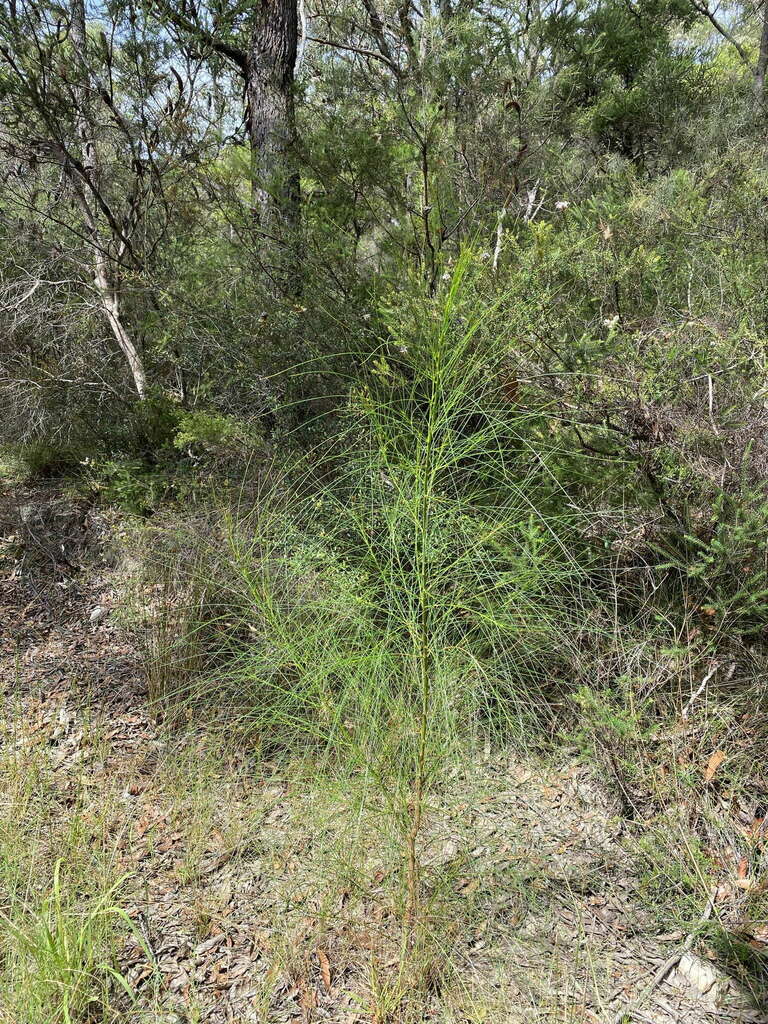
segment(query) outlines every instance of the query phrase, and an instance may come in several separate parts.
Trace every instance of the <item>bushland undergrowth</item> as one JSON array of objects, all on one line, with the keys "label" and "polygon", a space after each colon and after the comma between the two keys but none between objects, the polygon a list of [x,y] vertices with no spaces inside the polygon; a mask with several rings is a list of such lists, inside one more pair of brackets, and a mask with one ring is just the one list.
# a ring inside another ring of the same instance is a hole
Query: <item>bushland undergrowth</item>
[{"label": "bushland undergrowth", "polygon": [[[544,749],[595,764],[625,826],[652,837],[635,845],[653,914],[692,927],[711,886],[730,885],[735,909],[722,928],[738,959],[762,940],[767,741],[765,702],[768,501],[766,76],[768,7],[734,2],[717,10],[684,0],[601,0],[600,4],[387,5],[281,5],[91,4],[17,0],[0,18],[0,450],[16,471],[17,513],[9,533],[14,572],[34,576],[36,593],[78,571],[88,509],[99,508],[116,525],[110,551],[134,596],[114,612],[145,638],[152,705],[169,730],[218,726],[252,756],[254,776],[279,771],[341,795],[351,834],[384,836],[397,881],[390,895],[401,945],[395,975],[377,965],[371,982],[396,1018],[421,946],[438,934],[445,880],[428,855],[446,782],[492,750]],[[54,863],[48,857],[29,898],[15,902],[30,935],[55,913]],[[268,74],[249,54],[280,11],[284,74]],[[285,148],[273,153],[254,96],[277,88]],[[77,514],[41,509],[23,473],[75,500]],[[104,983],[102,952],[89,961]]]},{"label": "bushland undergrowth", "polygon": [[572,542],[581,513],[569,506],[548,465],[554,453],[536,435],[537,416],[508,395],[509,334],[498,311],[501,303],[478,309],[471,300],[472,258],[463,257],[435,302],[388,314],[389,330],[350,396],[342,430],[324,450],[307,457],[259,491],[250,509],[221,510],[204,541],[193,531],[166,569],[164,594],[150,635],[155,645],[149,666],[156,696],[172,713],[215,705],[226,707],[226,718],[266,757],[311,756],[322,772],[353,777],[358,790],[398,824],[403,856],[403,948],[412,949],[430,893],[420,854],[431,795],[444,779],[486,742],[519,741],[545,726],[541,709],[577,654],[570,622],[589,604],[589,584]]},{"label": "bushland undergrowth", "polygon": [[[212,713],[267,765],[286,764],[297,778],[307,771],[334,791],[346,786],[345,813],[394,838],[400,853],[400,890],[395,899],[401,934],[401,970],[406,978],[434,942],[443,882],[427,854],[443,784],[484,751],[511,744],[542,750],[564,735],[599,768],[626,819],[644,819],[696,794],[710,750],[733,743],[727,769],[733,782],[750,759],[741,734],[761,689],[750,680],[760,656],[747,637],[732,640],[727,662],[721,646],[721,628],[701,628],[695,611],[679,615],[677,601],[686,576],[659,551],[655,562],[627,563],[620,546],[624,520],[563,483],[563,466],[573,459],[572,436],[546,428],[556,402],[523,381],[507,296],[480,303],[485,275],[467,252],[431,301],[415,296],[382,310],[386,333],[354,377],[344,412],[320,447],[261,469],[255,479],[189,517],[141,528],[153,550],[148,571],[157,588],[147,614],[148,668],[154,698],[172,722],[195,721]],[[695,743],[678,752],[679,770],[665,767],[676,716],[696,720]],[[650,609],[643,594],[654,574],[665,581]],[[592,539],[597,529],[611,542],[601,552]],[[673,872],[671,863],[656,864],[649,874]],[[700,822],[702,837],[710,835],[705,813]]]}]

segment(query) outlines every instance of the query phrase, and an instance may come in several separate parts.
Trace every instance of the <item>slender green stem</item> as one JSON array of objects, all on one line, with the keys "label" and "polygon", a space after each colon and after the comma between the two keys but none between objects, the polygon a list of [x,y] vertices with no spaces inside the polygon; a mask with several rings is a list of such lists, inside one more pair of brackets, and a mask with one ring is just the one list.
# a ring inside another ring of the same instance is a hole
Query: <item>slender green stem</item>
[{"label": "slender green stem", "polygon": [[417,752],[410,810],[411,820],[407,836],[408,890],[408,901],[406,913],[406,939],[408,947],[412,948],[419,911],[420,868],[417,851],[417,845],[422,826],[427,757],[427,738],[433,665],[430,609],[429,552],[432,508],[436,475],[435,455],[434,451],[437,409],[441,379],[442,331],[435,352],[433,373],[431,377],[426,438],[417,455],[418,514],[417,519],[416,570],[418,579],[416,653],[420,699]]}]

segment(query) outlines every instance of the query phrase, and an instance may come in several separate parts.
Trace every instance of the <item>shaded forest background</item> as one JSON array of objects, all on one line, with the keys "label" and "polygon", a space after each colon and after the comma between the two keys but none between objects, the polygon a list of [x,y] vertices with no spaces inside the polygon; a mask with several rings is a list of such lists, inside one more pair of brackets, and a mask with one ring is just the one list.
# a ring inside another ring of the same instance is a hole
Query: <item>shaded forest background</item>
[{"label": "shaded forest background", "polygon": [[765,72],[768,59],[768,10],[741,4],[711,8],[687,1],[639,3],[399,6],[192,5],[118,3],[87,7],[13,2],[2,13],[2,422],[4,444],[38,473],[75,472],[92,491],[141,514],[259,473],[267,463],[338,439],[366,381],[394,382],[387,355],[407,364],[408,339],[441,300],[462,251],[473,265],[461,300],[472,309],[491,307],[504,350],[491,372],[523,434],[514,453],[514,474],[556,506],[581,510],[573,557],[621,571],[623,597],[645,609],[649,600],[696,620],[698,643],[760,639],[768,600],[764,530],[768,217]]}]

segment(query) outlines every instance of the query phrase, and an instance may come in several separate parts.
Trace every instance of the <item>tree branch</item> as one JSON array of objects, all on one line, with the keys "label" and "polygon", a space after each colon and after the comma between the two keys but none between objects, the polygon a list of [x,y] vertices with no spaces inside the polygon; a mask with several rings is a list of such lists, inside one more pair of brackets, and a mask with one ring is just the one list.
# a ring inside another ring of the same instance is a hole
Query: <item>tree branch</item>
[{"label": "tree branch", "polygon": [[348,44],[311,36],[307,38],[309,41],[328,46],[341,50],[353,52],[379,61],[385,64],[396,75],[400,78],[401,72],[399,66],[382,54],[378,52]]},{"label": "tree branch", "polygon": [[177,28],[194,37],[214,51],[226,57],[235,64],[242,74],[247,73],[248,61],[247,53],[243,50],[217,38],[212,32],[181,14],[177,8],[156,0],[156,5],[159,11],[173,23]]},{"label": "tree branch", "polygon": [[380,14],[372,0],[362,0],[368,14],[372,31],[381,53],[392,65],[396,64],[390,47],[386,38],[384,24]]},{"label": "tree branch", "polygon": [[707,18],[719,34],[735,48],[741,60],[748,68],[752,69],[752,65],[745,50],[724,25],[719,21],[714,13],[710,11],[707,5],[698,3],[697,0],[691,0],[692,7],[698,12]]}]

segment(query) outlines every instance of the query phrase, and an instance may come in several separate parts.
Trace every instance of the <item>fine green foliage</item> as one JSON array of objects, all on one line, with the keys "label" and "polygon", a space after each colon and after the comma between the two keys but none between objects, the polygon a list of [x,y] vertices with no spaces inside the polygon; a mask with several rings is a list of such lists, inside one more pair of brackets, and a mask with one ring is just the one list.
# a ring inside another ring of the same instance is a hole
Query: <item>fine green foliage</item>
[{"label": "fine green foliage", "polygon": [[509,334],[494,307],[476,309],[473,256],[466,253],[435,300],[413,299],[409,309],[384,312],[391,332],[370,358],[363,385],[352,389],[344,431],[320,461],[316,454],[257,498],[252,513],[224,516],[206,551],[196,553],[186,597],[198,614],[186,620],[181,645],[170,640],[154,675],[167,681],[161,698],[169,705],[225,705],[229,720],[245,731],[265,757],[311,752],[328,771],[365,779],[398,823],[406,850],[406,929],[410,943],[421,900],[417,848],[429,794],[473,746],[498,739],[522,738],[540,726],[546,691],[576,653],[567,622],[585,601],[584,577],[565,540],[576,519],[572,507],[555,515],[549,453],[526,412],[512,402],[508,386]]},{"label": "fine green foliage", "polygon": [[73,1024],[96,1013],[108,1013],[112,994],[116,988],[131,997],[130,986],[115,964],[114,945],[117,931],[132,924],[117,899],[124,880],[119,879],[108,889],[82,902],[65,882],[65,870],[61,860],[56,860],[50,889],[40,902],[11,908],[11,913],[0,915],[4,936],[0,949],[5,962],[4,973],[8,984],[7,999],[20,1013],[18,1020],[30,1024]]}]

